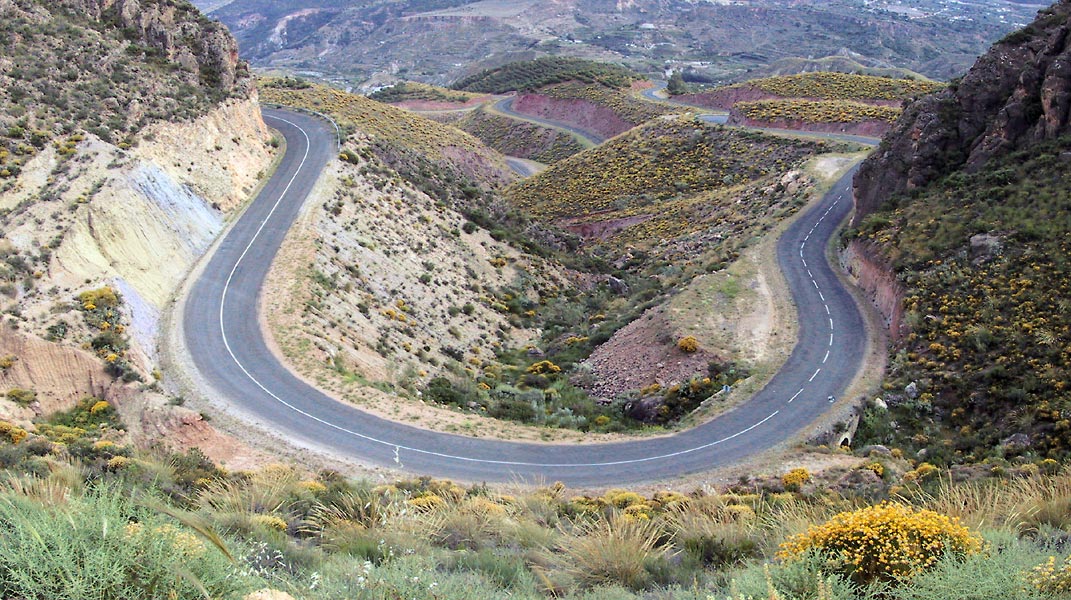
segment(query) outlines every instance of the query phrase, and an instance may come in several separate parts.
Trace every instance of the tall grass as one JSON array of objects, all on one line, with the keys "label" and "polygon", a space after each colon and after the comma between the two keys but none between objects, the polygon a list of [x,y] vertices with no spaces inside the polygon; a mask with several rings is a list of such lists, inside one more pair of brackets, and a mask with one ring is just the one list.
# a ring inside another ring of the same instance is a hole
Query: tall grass
[{"label": "tall grass", "polygon": [[554,554],[553,563],[582,587],[588,588],[600,585],[617,584],[633,589],[642,589],[648,585],[653,577],[652,568],[657,568],[657,563],[665,559],[670,549],[662,540],[663,533],[659,523],[650,520],[633,518],[621,513],[614,513],[608,518],[579,523],[573,532],[563,538]]},{"label": "tall grass", "polygon": [[[192,532],[146,508],[137,506],[118,488],[107,488],[47,504],[38,501],[36,493],[47,486],[24,481],[18,489],[0,493],[0,598],[53,600],[174,598],[178,600],[229,596],[251,590],[258,582],[240,575],[222,553],[204,544]],[[46,498],[58,499],[50,493]]]}]

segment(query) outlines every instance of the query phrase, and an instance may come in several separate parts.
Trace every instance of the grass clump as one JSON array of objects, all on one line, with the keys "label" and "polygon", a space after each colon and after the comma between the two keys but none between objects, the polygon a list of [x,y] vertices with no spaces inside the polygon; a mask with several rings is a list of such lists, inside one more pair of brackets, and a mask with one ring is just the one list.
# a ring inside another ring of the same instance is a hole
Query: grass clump
[{"label": "grass clump", "polygon": [[207,596],[226,597],[255,589],[256,582],[239,575],[224,555],[201,540],[195,532],[134,503],[120,489],[106,488],[51,504],[8,490],[0,494],[0,575],[0,598],[47,598],[56,600],[92,598],[107,600],[154,598],[199,599]]},{"label": "grass clump", "polygon": [[665,560],[668,549],[661,537],[659,527],[647,519],[631,517],[626,513],[615,513],[609,518],[579,525],[575,531],[560,542],[557,557],[559,567],[582,587],[587,588],[610,584],[618,584],[633,589],[643,589],[649,585],[659,562]]}]

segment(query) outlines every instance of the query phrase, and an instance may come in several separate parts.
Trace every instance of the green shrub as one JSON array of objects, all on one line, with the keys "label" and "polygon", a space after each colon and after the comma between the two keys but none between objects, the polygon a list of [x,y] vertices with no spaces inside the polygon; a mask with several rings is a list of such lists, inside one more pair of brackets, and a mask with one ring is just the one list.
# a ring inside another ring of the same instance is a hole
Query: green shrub
[{"label": "green shrub", "polygon": [[37,396],[36,391],[19,388],[12,388],[7,392],[6,397],[10,400],[22,406],[27,406],[35,401]]}]

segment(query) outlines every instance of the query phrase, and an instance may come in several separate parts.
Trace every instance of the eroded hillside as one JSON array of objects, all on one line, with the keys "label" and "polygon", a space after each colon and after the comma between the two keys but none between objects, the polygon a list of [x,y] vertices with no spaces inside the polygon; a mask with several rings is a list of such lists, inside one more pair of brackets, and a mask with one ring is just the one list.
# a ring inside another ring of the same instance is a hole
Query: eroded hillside
[{"label": "eroded hillside", "polygon": [[238,62],[235,42],[220,25],[210,22],[185,3],[164,1],[149,3],[71,2],[53,4],[29,2],[3,6],[5,59],[0,65],[0,76],[9,92],[0,106],[0,122],[4,122],[0,199],[3,239],[4,368],[0,370],[0,389],[27,391],[0,399],[0,414],[26,423],[90,395],[112,400],[137,396],[124,382],[151,382],[160,375],[157,345],[161,317],[187,272],[222,230],[231,214],[250,196],[270,166],[274,150],[244,63]]}]

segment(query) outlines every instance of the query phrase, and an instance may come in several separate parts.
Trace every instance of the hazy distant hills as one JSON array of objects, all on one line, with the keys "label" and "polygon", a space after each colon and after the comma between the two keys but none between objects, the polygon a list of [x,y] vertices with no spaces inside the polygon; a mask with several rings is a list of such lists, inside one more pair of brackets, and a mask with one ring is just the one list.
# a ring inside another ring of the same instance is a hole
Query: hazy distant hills
[{"label": "hazy distant hills", "polygon": [[561,54],[624,62],[642,71],[656,72],[668,66],[687,66],[694,77],[724,81],[741,78],[751,71],[777,62],[777,70],[806,69],[816,59],[838,55],[837,69],[904,67],[943,80],[963,73],[992,42],[1032,20],[1044,3],[999,1],[967,4],[950,0],[874,1],[757,0],[747,1],[651,0],[485,0],[478,2],[455,0],[197,0],[196,4],[232,28],[246,57],[259,67],[280,67],[355,82],[389,80],[391,75],[443,84],[481,68],[544,54]]}]

